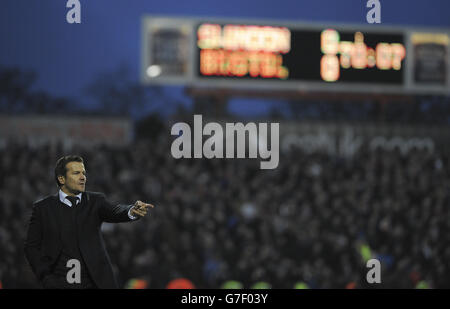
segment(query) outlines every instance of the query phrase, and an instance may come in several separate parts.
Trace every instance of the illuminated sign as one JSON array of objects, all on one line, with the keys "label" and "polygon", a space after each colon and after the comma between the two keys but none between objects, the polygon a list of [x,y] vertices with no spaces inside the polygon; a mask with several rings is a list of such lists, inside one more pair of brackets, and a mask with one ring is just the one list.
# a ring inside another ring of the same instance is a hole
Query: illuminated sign
[{"label": "illuminated sign", "polygon": [[375,82],[389,84],[403,84],[403,64],[406,54],[402,34],[395,34],[371,33],[340,31],[333,29],[325,29],[321,31],[303,31],[274,26],[222,24],[203,23],[197,27],[198,76],[212,78],[217,77],[226,78],[296,80],[331,82]]},{"label": "illuminated sign", "polygon": [[320,70],[323,81],[333,82],[339,80],[340,74],[340,68],[347,69],[351,68],[361,70],[375,67],[380,70],[401,70],[402,66],[402,62],[405,57],[406,53],[404,45],[400,43],[392,43],[380,42],[373,48],[366,45],[364,41],[364,34],[360,32],[356,32],[354,42],[348,41],[341,41],[340,36],[338,31],[331,29],[326,29],[321,34],[321,50],[324,55],[322,57]]},{"label": "illuminated sign", "polygon": [[227,25],[223,26],[216,24],[202,24],[198,29],[197,34],[198,38],[197,45],[200,50],[200,57],[199,59],[201,75],[210,76],[231,76],[240,77],[244,76],[268,78],[277,78],[284,79],[288,77],[288,72],[287,68],[283,66],[283,60],[281,55],[290,51],[290,31],[284,27],[233,25]]},{"label": "illuminated sign", "polygon": [[144,84],[173,84],[205,87],[290,90],[299,91],[361,92],[384,93],[450,93],[450,29],[412,29],[408,27],[353,25],[296,23],[288,22],[236,20],[209,18],[181,18],[154,16],[144,16],[142,24],[141,79]]}]

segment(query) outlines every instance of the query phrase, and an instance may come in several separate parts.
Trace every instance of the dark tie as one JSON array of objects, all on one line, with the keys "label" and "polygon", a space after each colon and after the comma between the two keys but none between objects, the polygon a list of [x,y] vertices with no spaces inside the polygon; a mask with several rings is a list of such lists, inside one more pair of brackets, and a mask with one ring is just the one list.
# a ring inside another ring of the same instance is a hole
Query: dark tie
[{"label": "dark tie", "polygon": [[67,196],[66,199],[70,201],[72,205],[72,206],[76,206],[77,204],[78,198],[75,196]]}]

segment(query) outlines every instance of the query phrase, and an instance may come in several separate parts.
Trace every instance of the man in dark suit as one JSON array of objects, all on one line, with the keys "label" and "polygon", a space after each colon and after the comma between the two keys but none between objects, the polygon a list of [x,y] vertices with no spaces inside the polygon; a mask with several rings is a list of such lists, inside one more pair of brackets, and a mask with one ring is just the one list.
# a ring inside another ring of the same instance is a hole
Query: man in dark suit
[{"label": "man in dark suit", "polygon": [[110,259],[106,251],[100,229],[102,222],[121,222],[134,221],[146,215],[148,208],[153,208],[153,205],[138,201],[133,205],[113,205],[108,202],[103,193],[85,192],[86,174],[83,159],[78,156],[64,156],[58,160],[55,169],[55,179],[60,189],[56,195],[47,197],[34,203],[25,243],[25,254],[33,271],[44,288],[118,288],[112,269]]}]

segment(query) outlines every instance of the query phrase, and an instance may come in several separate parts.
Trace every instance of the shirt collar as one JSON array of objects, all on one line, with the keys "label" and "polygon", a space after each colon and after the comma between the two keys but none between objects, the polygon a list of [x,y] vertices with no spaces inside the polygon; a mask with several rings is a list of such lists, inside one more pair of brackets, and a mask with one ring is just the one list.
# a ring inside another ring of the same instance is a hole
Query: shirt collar
[{"label": "shirt collar", "polygon": [[[69,200],[68,200],[65,198],[69,195],[65,193],[60,189],[59,192],[59,200],[63,203],[71,207],[72,206]],[[82,197],[82,193],[81,192],[75,196],[79,199],[78,200],[77,204],[80,203]]]}]

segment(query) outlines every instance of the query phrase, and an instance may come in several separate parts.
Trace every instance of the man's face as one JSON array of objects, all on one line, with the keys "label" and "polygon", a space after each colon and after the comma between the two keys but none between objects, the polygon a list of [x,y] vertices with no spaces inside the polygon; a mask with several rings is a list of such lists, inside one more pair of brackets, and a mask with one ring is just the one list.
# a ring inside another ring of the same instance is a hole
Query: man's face
[{"label": "man's face", "polygon": [[60,176],[59,179],[61,184],[63,184],[61,188],[65,193],[71,193],[75,195],[85,191],[85,185],[87,180],[86,176],[86,172],[83,163],[79,162],[69,162],[66,166],[67,172],[65,177]]}]

